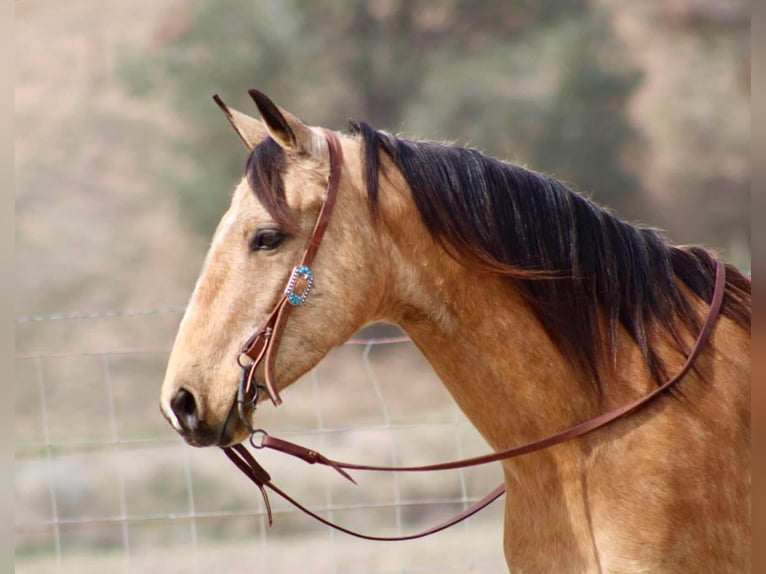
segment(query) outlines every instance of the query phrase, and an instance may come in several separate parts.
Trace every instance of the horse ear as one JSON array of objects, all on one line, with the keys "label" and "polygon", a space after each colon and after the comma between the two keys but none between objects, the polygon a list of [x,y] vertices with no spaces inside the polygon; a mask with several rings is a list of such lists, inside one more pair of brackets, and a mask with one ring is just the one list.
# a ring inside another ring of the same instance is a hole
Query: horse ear
[{"label": "horse ear", "polygon": [[249,93],[258,108],[270,136],[281,146],[287,150],[319,158],[325,157],[327,153],[326,141],[323,135],[295,116],[277,106],[263,93],[252,88]]},{"label": "horse ear", "polygon": [[212,98],[225,114],[228,120],[245,144],[250,151],[269,134],[262,122],[241,112],[227,106],[216,93]]}]

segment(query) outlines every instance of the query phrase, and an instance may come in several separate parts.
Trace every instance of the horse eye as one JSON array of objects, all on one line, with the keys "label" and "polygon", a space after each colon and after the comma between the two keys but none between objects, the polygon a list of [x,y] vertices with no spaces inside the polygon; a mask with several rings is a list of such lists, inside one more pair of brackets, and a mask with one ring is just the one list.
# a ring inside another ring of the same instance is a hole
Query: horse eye
[{"label": "horse eye", "polygon": [[250,247],[251,251],[262,250],[271,250],[277,248],[287,236],[277,229],[261,229],[255,233],[250,242]]}]

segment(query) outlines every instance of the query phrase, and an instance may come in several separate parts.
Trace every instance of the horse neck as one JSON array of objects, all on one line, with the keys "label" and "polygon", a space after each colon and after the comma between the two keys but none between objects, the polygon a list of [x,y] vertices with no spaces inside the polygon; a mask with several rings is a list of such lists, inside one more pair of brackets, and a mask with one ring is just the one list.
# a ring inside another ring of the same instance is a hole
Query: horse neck
[{"label": "horse neck", "polygon": [[461,409],[494,448],[500,448],[541,437],[596,415],[603,409],[603,399],[575,373],[571,365],[554,346],[518,289],[508,281],[494,274],[477,272],[458,263],[436,243],[425,228],[406,188],[393,177],[394,189],[381,192],[381,217],[387,245],[389,262],[385,304],[380,318],[398,325],[406,332],[431,364]]}]

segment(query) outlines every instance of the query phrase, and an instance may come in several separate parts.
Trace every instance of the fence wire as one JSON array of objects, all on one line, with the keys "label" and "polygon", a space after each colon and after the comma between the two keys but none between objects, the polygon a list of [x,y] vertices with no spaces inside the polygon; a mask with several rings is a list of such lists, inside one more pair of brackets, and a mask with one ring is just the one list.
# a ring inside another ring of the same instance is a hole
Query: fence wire
[{"label": "fence wire", "polygon": [[[284,527],[267,528],[265,509],[230,468],[224,478],[215,476],[222,464],[185,445],[169,428],[142,424],[134,413],[157,413],[159,381],[146,394],[132,387],[134,380],[147,376],[144,359],[163,368],[169,348],[136,346],[94,351],[75,349],[16,353],[21,372],[17,385],[22,391],[16,414],[23,423],[17,430],[17,572],[37,572],[33,565],[44,564],[43,572],[87,572],[83,564],[100,561],[105,548],[112,557],[109,568],[120,568],[113,560],[118,552],[123,572],[154,571],[153,555],[184,538],[184,563],[162,567],[163,572],[197,572],[233,540],[258,545],[262,572],[288,572],[276,549],[292,538],[322,545],[323,562],[294,567],[301,571],[342,573],[425,572],[486,572],[502,570],[501,509],[471,519],[440,538],[439,544],[421,543],[422,548],[436,548],[429,563],[411,542],[377,550],[312,522],[292,508],[276,503],[273,510],[276,522],[286,521]],[[391,392],[380,378],[385,372],[375,355],[412,346],[407,336],[369,337],[361,335],[350,340],[344,348],[356,354],[342,360],[356,363],[368,384],[368,408],[362,421],[337,416],[326,407],[328,388],[337,385],[338,362],[329,375],[321,364],[307,375],[311,391],[301,390],[291,400],[304,415],[300,424],[282,422],[277,434],[311,443],[329,454],[351,441],[349,459],[370,456],[361,437],[374,437],[373,445],[386,464],[412,462],[407,446],[435,433],[443,440],[438,453],[426,451],[419,463],[464,456],[464,447],[484,450],[471,426],[453,404],[446,407],[448,415],[419,421],[416,413],[402,414],[395,401],[404,386]],[[314,467],[301,468],[279,460],[269,461],[269,469],[287,479],[277,481],[288,489],[292,475],[299,473],[318,486],[300,490],[311,498],[307,505],[331,520],[368,531],[400,535],[437,521],[445,513],[455,513],[481,497],[497,472],[470,475],[480,486],[471,490],[466,469],[454,471],[457,486],[444,479],[430,479],[405,487],[398,474],[370,481],[364,492],[351,495],[323,476],[317,480]],[[118,320],[184,311],[180,306],[141,310],[37,315],[17,318],[17,324],[110,318]],[[183,527],[186,534],[158,535],[153,542],[146,529]],[[367,565],[351,557],[361,549],[384,556]],[[494,533],[492,550],[477,546],[489,528]],[[92,382],[85,386],[77,369],[93,368],[98,361],[98,372],[84,376]],[[167,500],[184,499],[174,508],[151,491],[165,488]],[[136,469],[156,465],[145,472],[159,474],[150,481]],[[88,405],[97,398],[99,385],[103,387],[103,405]],[[24,375],[31,365],[36,383],[31,387]],[[161,475],[171,458],[172,478]],[[211,508],[210,497],[221,503]],[[91,486],[104,481],[106,489]],[[362,526],[354,522],[363,513]]]},{"label": "fence wire", "polygon": [[14,319],[17,324],[33,322],[66,321],[73,320],[136,317],[165,314],[177,314],[185,312],[185,306],[171,306],[169,307],[161,307],[150,309],[128,310],[116,310],[91,312],[77,311],[47,314],[20,316]]}]

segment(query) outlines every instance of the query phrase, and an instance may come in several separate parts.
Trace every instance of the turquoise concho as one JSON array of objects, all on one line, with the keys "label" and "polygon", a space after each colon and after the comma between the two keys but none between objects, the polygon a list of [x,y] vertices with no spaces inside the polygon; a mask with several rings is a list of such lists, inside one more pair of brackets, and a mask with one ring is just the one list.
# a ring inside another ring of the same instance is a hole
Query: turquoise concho
[{"label": "turquoise concho", "polygon": [[[295,306],[298,306],[304,304],[310,293],[314,279],[311,270],[306,266],[298,266],[293,269],[285,291],[285,295],[289,303]],[[294,290],[299,277],[305,278],[306,284],[304,290],[300,295],[296,294]]]}]

